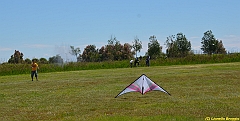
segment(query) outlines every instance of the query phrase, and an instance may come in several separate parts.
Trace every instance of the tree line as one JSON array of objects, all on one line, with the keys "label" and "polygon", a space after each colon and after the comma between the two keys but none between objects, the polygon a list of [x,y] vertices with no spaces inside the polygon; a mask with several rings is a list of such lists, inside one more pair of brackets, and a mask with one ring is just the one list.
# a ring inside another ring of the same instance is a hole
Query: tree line
[{"label": "tree line", "polygon": [[[70,48],[69,53],[76,57],[78,62],[93,62],[110,61],[114,61],[125,60],[134,58],[134,54],[136,59],[138,57],[137,53],[141,51],[142,47],[142,42],[138,39],[137,35],[132,43],[133,44],[126,43],[122,44],[118,41],[116,37],[111,36],[111,37],[108,41],[107,45],[103,46],[99,49],[94,45],[87,45],[84,49],[82,53],[79,47],[75,48],[73,47],[75,46],[70,46]],[[151,59],[162,58],[162,57],[166,58],[167,57],[169,58],[184,57],[194,53],[191,50],[191,43],[186,37],[183,33],[178,33],[175,35],[168,36],[164,44],[165,46],[166,44],[166,53],[162,53],[162,47],[158,41],[155,35],[150,36],[149,38],[148,49],[146,53],[145,52],[145,56],[151,57]],[[216,39],[214,35],[211,30],[205,32],[202,38],[201,43],[202,45],[200,49],[206,54],[210,55],[215,54],[226,54],[226,51],[221,40]],[[27,58],[27,59],[23,60],[23,53],[22,53],[18,51],[16,49],[14,53],[8,61],[8,63],[31,63],[31,60]],[[38,62],[43,63],[63,63],[63,58],[59,55],[55,55],[57,56],[50,57],[48,60],[44,58],[36,59]]]}]

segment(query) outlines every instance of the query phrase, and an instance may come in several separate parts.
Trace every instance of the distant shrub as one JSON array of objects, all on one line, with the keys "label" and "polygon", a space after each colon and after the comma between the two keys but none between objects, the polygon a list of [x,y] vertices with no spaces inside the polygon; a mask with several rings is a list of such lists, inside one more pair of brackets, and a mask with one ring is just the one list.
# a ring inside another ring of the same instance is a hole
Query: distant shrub
[{"label": "distant shrub", "polygon": [[[178,65],[197,64],[218,63],[236,62],[240,62],[240,53],[235,53],[233,54],[224,55],[220,54],[215,54],[210,56],[208,55],[191,55],[181,58],[163,58],[165,57],[154,59],[155,60],[150,60],[150,66],[159,66]],[[39,68],[41,69],[37,70],[41,73],[55,72],[66,71],[87,70],[100,69],[123,68],[127,68],[131,66],[129,62],[131,60],[123,60],[121,61],[114,61],[94,62],[75,62],[56,64],[45,64],[39,63]],[[9,64],[5,63],[0,65],[0,76],[8,75],[25,74],[30,74],[31,69],[29,64]],[[145,63],[145,58],[140,59],[140,67],[142,67],[146,66]]]}]

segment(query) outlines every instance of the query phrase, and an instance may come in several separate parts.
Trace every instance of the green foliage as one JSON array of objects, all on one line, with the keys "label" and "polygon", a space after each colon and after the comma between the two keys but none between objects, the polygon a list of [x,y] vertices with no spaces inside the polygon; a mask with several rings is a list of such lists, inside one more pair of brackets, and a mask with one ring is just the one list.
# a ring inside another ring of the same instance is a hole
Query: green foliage
[{"label": "green foliage", "polygon": [[36,61],[34,62],[39,63],[41,61],[37,58],[33,58],[31,62],[32,64],[32,61]]},{"label": "green foliage", "polygon": [[211,30],[210,30],[206,32],[205,32],[201,42],[202,46],[201,45],[201,50],[203,50],[203,52],[209,54],[209,55],[214,54],[226,54],[226,51],[221,40],[220,41],[215,38]]},{"label": "green foliage", "polygon": [[61,56],[59,55],[54,56],[49,58],[49,63],[55,63],[62,64],[63,62],[63,60]]},{"label": "green foliage", "polygon": [[152,63],[154,62],[154,66],[161,65],[180,65],[197,64],[203,64],[218,63],[222,63],[235,62],[239,62],[240,60],[240,54],[236,54],[238,53],[234,54],[225,55],[219,54],[215,54],[210,56],[208,55],[191,55],[181,58],[161,58],[156,60],[156,61],[152,61]]},{"label": "green foliage", "polygon": [[132,46],[130,44],[126,43],[123,45],[115,38],[117,37],[112,38],[112,36],[110,40],[108,40],[108,45],[105,46],[105,48],[101,48],[101,50],[99,52],[100,56],[102,59],[101,61],[107,60],[108,61],[118,61],[126,59],[129,59],[133,57],[133,53],[131,52]]},{"label": "green foliage", "polygon": [[183,33],[177,33],[177,34],[176,38],[175,35],[174,35],[167,37],[166,44],[167,50],[166,50],[168,58],[169,57],[184,57],[190,54],[191,46],[191,45],[190,41],[187,41],[187,39]]},{"label": "green foliage", "polygon": [[222,40],[221,40],[218,42],[217,49],[216,53],[219,54],[226,54],[227,53],[225,48],[224,47]]},{"label": "green foliage", "polygon": [[[236,53],[234,54],[230,54],[226,55],[220,54],[215,54],[210,56],[208,55],[191,55],[181,58],[163,58],[151,59],[150,62],[150,66],[157,66],[178,65],[199,64],[218,63],[239,62],[240,62],[240,53]],[[73,62],[67,63],[43,64],[39,63],[39,68],[41,69],[37,70],[41,73],[55,72],[68,71],[84,70],[105,69],[122,68],[126,68],[130,67],[130,65],[129,60],[124,60],[120,61],[113,61],[93,62]],[[9,75],[23,74],[27,74],[30,73],[31,69],[29,64],[1,64],[0,67],[0,76]],[[146,65],[145,61],[146,57],[144,57],[144,58],[140,60],[140,67],[145,67]]]},{"label": "green foliage", "polygon": [[176,39],[176,44],[178,48],[179,54],[180,52],[181,57],[183,57],[187,55],[189,54],[187,53],[189,53],[191,49],[191,45],[190,41],[188,41],[186,37],[184,37],[186,36],[182,34],[184,33],[178,33]]},{"label": "green foliage", "polygon": [[78,57],[78,53],[79,55],[81,51],[79,47],[78,48],[74,48],[74,46],[70,46],[71,49],[70,54],[74,55],[74,57],[75,55],[77,59],[78,59],[77,55]]},{"label": "green foliage", "polygon": [[150,36],[149,40],[150,42],[148,44],[148,50],[146,55],[151,57],[153,59],[157,58],[158,56],[159,58],[162,52],[162,48],[159,43],[157,39],[156,40],[156,36],[152,35],[154,36]]},{"label": "green foliage", "polygon": [[136,55],[137,58],[137,52],[141,52],[140,51],[142,48],[142,43],[138,38],[137,36],[136,36],[133,42],[133,46],[132,46]]},{"label": "green foliage", "polygon": [[108,45],[104,46],[103,46],[99,49],[97,49],[95,45],[90,45],[86,46],[81,56],[81,62],[94,62],[111,61],[118,61],[122,60],[131,59],[133,56],[133,52],[131,52],[132,47],[131,46],[130,44],[126,43],[123,45],[115,38],[117,37],[112,38],[112,35],[110,40],[108,40]]},{"label": "green foliage", "polygon": [[24,55],[22,55],[24,54],[19,51],[15,50],[14,54],[12,56],[11,54],[11,58],[8,60],[8,63],[24,63],[23,58]]},{"label": "green foliage", "polygon": [[43,58],[40,58],[39,61],[41,64],[47,64],[48,63],[47,59]]},{"label": "green foliage", "polygon": [[31,65],[29,64],[1,64],[0,67],[0,76],[9,75],[25,74],[29,74],[31,71]]},{"label": "green foliage", "polygon": [[27,58],[24,60],[26,64],[31,64],[33,62],[28,58]]},{"label": "green foliage", "polygon": [[121,43],[120,42],[120,40],[119,42],[115,36],[113,38],[112,34],[111,37],[108,41],[108,45],[113,45]]},{"label": "green foliage", "polygon": [[86,46],[82,54],[82,56],[81,56],[83,61],[88,62],[96,62],[101,60],[99,60],[100,58],[99,57],[98,50],[97,50],[95,45],[89,45],[87,46]]}]

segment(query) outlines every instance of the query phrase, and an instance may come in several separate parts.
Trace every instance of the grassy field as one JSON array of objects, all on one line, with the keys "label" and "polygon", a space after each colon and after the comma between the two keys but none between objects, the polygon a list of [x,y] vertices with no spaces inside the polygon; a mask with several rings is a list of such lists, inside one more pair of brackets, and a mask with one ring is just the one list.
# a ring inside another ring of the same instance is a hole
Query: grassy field
[{"label": "grassy field", "polygon": [[[190,65],[164,66],[130,68],[110,69],[87,70],[46,73],[39,73],[39,81],[31,81],[30,74],[6,76],[0,76],[0,121],[19,120],[89,120],[103,121],[112,120],[124,121],[129,120],[133,121],[144,120],[157,120],[198,120],[203,121],[206,117],[215,118],[240,118],[240,68],[240,62],[235,63],[202,64]],[[114,98],[118,93],[141,75],[145,74],[150,78],[161,86],[171,94],[171,96],[159,91],[152,91],[142,95],[136,92],[128,93],[117,98]]]}]

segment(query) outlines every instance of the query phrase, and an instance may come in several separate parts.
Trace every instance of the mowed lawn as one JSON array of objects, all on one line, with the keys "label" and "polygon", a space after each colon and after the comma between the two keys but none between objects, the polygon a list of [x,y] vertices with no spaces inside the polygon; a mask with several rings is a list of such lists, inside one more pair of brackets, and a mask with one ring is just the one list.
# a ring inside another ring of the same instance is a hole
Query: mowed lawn
[{"label": "mowed lawn", "polygon": [[[112,69],[87,70],[66,72],[43,73],[39,73],[39,81],[31,81],[30,74],[26,75],[0,76],[0,121],[19,120],[89,120],[98,120],[102,121],[109,120],[117,120],[122,121],[133,120],[152,120],[156,121],[163,120],[205,120],[206,117],[217,118],[221,117],[240,118],[240,62],[236,63],[207,64],[191,65],[165,66]],[[117,98],[113,98],[127,86],[143,74],[145,74],[151,79],[169,92],[171,96],[159,91],[151,91],[143,95],[137,92],[133,92],[125,94]]]}]

